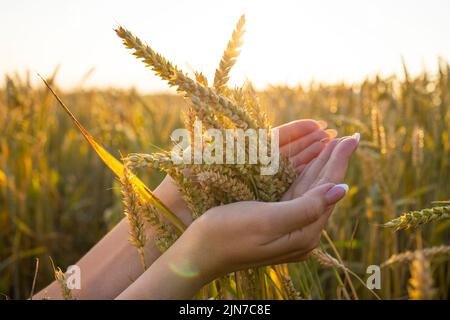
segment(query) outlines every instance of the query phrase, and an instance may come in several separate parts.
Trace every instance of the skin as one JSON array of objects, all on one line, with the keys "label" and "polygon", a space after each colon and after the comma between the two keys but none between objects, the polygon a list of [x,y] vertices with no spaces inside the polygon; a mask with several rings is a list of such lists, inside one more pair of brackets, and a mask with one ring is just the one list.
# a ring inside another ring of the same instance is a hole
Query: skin
[{"label": "skin", "polygon": [[[190,225],[178,241],[162,256],[150,240],[145,248],[148,268],[144,274],[135,248],[128,243],[128,222],[123,220],[76,263],[81,269],[81,290],[73,290],[74,297],[78,299],[167,299],[190,298],[205,284],[219,275],[251,266],[280,263],[304,259],[317,243],[334,203],[344,196],[343,191],[330,200],[325,195],[335,183],[342,181],[351,154],[357,146],[356,138],[347,138],[338,143],[333,139],[328,142],[329,134],[323,130],[325,126],[312,120],[298,120],[276,128],[280,133],[280,151],[289,157],[301,174],[280,203],[242,202],[211,209],[192,224],[191,215],[171,177],[166,177],[154,192],[186,225]],[[47,298],[61,299],[59,285],[54,282],[32,298],[37,299]],[[148,228],[148,236],[153,237],[154,231]]]}]

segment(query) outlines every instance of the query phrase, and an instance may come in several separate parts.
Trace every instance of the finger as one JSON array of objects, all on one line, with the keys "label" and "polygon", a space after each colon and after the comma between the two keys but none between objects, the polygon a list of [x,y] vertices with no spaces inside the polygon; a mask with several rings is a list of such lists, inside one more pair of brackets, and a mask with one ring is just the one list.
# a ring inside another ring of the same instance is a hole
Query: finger
[{"label": "finger", "polygon": [[328,191],[326,195],[330,200],[329,202],[334,203],[327,207],[322,215],[315,221],[306,227],[305,226],[305,231],[315,234],[319,235],[320,239],[320,232],[324,229],[327,222],[332,213],[336,203],[346,196],[349,190],[348,184],[337,184]]},{"label": "finger", "polygon": [[272,243],[272,248],[276,248],[284,253],[289,252],[310,251],[314,249],[319,243],[322,231],[325,227],[328,220],[332,212],[336,202],[342,199],[348,192],[348,186],[344,184],[340,184],[334,186],[326,192],[325,199],[326,197],[326,203],[332,203],[321,209],[317,219],[303,227],[289,232]]},{"label": "finger", "polygon": [[339,142],[339,143],[335,148],[332,153],[329,160],[326,164],[322,169],[319,175],[318,180],[316,183],[318,185],[327,182],[336,183],[342,181],[345,176],[351,156],[358,146],[359,140],[359,136],[351,136],[353,137],[348,137]]},{"label": "finger", "polygon": [[294,182],[290,189],[293,196],[296,197],[306,192],[318,178],[320,172],[327,162],[338,142],[338,139],[332,139],[321,152],[318,157],[313,160],[304,168],[302,173]]},{"label": "finger", "polygon": [[276,234],[284,235],[294,230],[300,229],[312,223],[318,219],[324,211],[327,206],[335,203],[334,198],[330,198],[326,196],[328,191],[333,188],[334,184],[323,184],[306,193],[302,196],[291,200],[267,204],[272,206],[271,210],[267,210],[265,218],[271,221],[271,226]]},{"label": "finger", "polygon": [[296,167],[302,164],[306,164],[319,155],[321,151],[325,148],[326,144],[326,143],[325,139],[324,141],[317,141],[312,144],[302,151],[290,159],[295,168]]},{"label": "finger", "polygon": [[295,169],[298,175],[302,174],[303,170],[307,167],[307,164],[302,164],[298,166]]},{"label": "finger", "polygon": [[324,129],[328,127],[328,123],[326,121],[322,120],[317,120],[317,122],[319,126],[320,129]]},{"label": "finger", "polygon": [[321,128],[317,121],[309,119],[302,120],[297,120],[280,126],[273,129],[279,131],[279,143],[280,147],[288,143],[308,134]]},{"label": "finger", "polygon": [[293,252],[283,256],[278,259],[273,259],[269,265],[276,265],[289,263],[293,263],[307,260],[310,256],[312,250],[310,251],[306,251],[303,250],[299,251]]},{"label": "finger", "polygon": [[305,251],[301,250],[303,251],[298,251],[289,253],[279,256],[273,257],[269,259],[263,261],[258,265],[263,266],[271,266],[283,264],[296,262],[303,261],[308,259],[310,255],[310,252]]},{"label": "finger", "polygon": [[328,133],[322,130],[316,130],[296,140],[290,142],[286,144],[280,148],[280,153],[285,155],[290,158],[294,157],[296,155],[302,151],[315,142],[324,139],[329,138]]}]

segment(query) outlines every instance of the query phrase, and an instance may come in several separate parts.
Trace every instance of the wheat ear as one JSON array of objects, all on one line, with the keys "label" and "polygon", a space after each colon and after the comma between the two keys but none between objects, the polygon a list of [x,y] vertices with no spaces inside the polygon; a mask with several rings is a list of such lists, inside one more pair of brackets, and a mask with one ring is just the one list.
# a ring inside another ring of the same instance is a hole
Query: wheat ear
[{"label": "wheat ear", "polygon": [[222,191],[235,201],[244,201],[255,200],[255,196],[249,186],[238,178],[223,174],[219,172],[210,171],[206,171],[198,174],[197,176],[201,184],[205,184],[216,188]]},{"label": "wheat ear", "polygon": [[65,274],[61,269],[62,268],[58,267],[56,269],[53,259],[49,256],[52,267],[54,274],[55,279],[58,284],[60,288],[60,293],[64,300],[74,300],[73,296],[71,291],[67,285],[67,282]]},{"label": "wheat ear", "polygon": [[140,207],[139,198],[134,186],[131,181],[131,172],[125,167],[123,175],[120,180],[122,191],[124,207],[124,213],[128,220],[129,225],[130,229],[130,243],[137,249],[144,271],[147,267],[145,257],[145,252],[144,250],[147,239],[143,217],[141,215]]},{"label": "wheat ear", "polygon": [[[319,249],[314,249],[311,253],[311,257],[312,257],[321,265],[325,267],[328,267],[340,269],[344,271],[345,272],[347,272],[357,279],[363,286],[366,286],[365,282],[355,273],[338,260],[327,253]],[[381,300],[381,299],[378,294],[371,289],[367,289],[379,300]]]},{"label": "wheat ear", "polygon": [[242,45],[242,37],[245,32],[244,28],[245,22],[245,15],[242,15],[239,20],[234,30],[221,59],[219,67],[215,72],[214,83],[214,87],[219,94],[227,90],[227,83],[229,79],[229,72],[236,62],[238,56],[240,52],[239,49]]},{"label": "wheat ear", "polygon": [[226,116],[239,128],[246,129],[249,127],[256,128],[257,126],[254,120],[240,107],[235,104],[230,100],[216,93],[210,88],[204,86],[190,78],[175,66],[174,66],[161,55],[157,53],[147,45],[143,44],[141,40],[133,35],[131,32],[120,26],[115,30],[118,36],[123,39],[123,42],[126,47],[134,50],[133,55],[140,59],[164,80],[168,81],[169,85],[177,87],[177,91],[184,93],[187,98],[189,98],[195,107],[200,119],[206,117],[210,123],[216,122],[218,128],[220,125],[215,118],[214,111]]},{"label": "wheat ear", "polygon": [[442,206],[430,208],[414,211],[408,212],[384,224],[385,227],[393,228],[396,230],[407,229],[417,227],[421,225],[429,223],[433,221],[437,221],[450,218],[450,205]]},{"label": "wheat ear", "polygon": [[71,290],[68,288],[67,283],[66,277],[63,271],[62,271],[59,267],[54,270],[55,281],[56,280],[60,287],[60,291],[62,296],[64,300],[74,300]]},{"label": "wheat ear", "polygon": [[319,249],[314,249],[311,253],[311,257],[312,257],[321,265],[325,267],[335,267],[339,269],[346,270],[348,270],[346,266],[340,263],[337,259],[333,257],[329,254]]},{"label": "wheat ear", "polygon": [[281,280],[287,296],[288,300],[302,300],[301,294],[299,292],[294,286],[294,285],[290,276],[286,274],[281,274]]},{"label": "wheat ear", "polygon": [[421,251],[424,256],[427,260],[431,260],[443,256],[450,256],[450,246],[440,245],[442,246],[437,246],[429,248],[422,249],[414,251],[408,251],[393,255],[387,260],[381,264],[381,267],[387,267],[395,265],[409,262],[413,261],[416,255]]}]

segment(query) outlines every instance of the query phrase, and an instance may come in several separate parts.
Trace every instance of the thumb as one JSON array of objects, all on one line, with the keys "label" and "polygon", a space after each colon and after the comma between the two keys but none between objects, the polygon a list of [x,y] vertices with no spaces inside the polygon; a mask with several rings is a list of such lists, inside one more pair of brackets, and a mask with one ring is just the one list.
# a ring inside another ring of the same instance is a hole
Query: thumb
[{"label": "thumb", "polygon": [[345,184],[341,184],[325,183],[310,190],[302,196],[289,201],[280,202],[276,204],[279,208],[274,213],[275,216],[273,221],[279,221],[278,225],[281,231],[286,232],[302,228],[313,223],[326,213],[327,208],[333,205],[345,196],[348,191],[348,186]]}]

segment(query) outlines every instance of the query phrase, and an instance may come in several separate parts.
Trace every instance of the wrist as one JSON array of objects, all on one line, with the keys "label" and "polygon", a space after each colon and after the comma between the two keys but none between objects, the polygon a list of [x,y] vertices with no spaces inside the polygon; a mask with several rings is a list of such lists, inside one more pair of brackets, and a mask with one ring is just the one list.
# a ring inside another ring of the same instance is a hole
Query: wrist
[{"label": "wrist", "polygon": [[208,283],[218,277],[217,263],[215,261],[217,257],[217,254],[211,254],[211,251],[204,246],[205,242],[196,230],[196,222],[185,231],[185,232],[164,254],[164,260],[170,270],[176,274],[192,280],[198,283],[200,288]]}]

